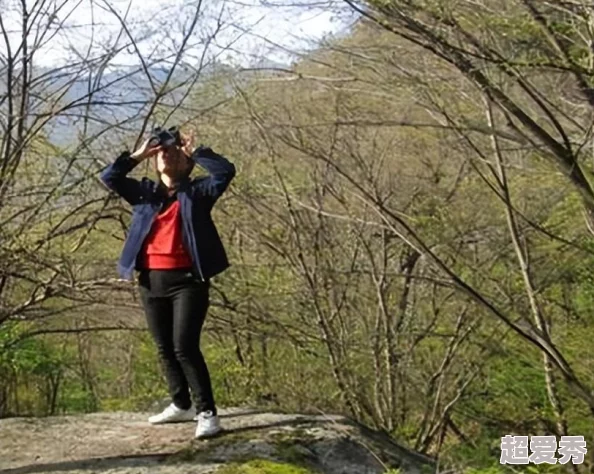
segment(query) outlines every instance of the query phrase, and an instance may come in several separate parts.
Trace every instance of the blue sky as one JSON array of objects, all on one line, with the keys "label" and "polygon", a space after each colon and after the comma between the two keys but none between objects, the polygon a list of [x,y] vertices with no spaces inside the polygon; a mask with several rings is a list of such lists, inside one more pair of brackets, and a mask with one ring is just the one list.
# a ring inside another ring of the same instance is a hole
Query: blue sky
[{"label": "blue sky", "polygon": [[[277,0],[272,4],[258,0],[203,0],[201,8],[203,16],[189,42],[191,46],[185,58],[190,61],[199,59],[204,49],[204,42],[220,23],[220,30],[214,41],[210,43],[209,52],[220,60],[245,66],[262,58],[269,60],[285,62],[291,57],[288,51],[311,48],[323,37],[344,30],[354,19],[339,1],[331,0],[323,3],[317,2],[315,7],[303,5],[307,0]],[[35,54],[35,64],[43,66],[56,66],[88,54],[95,58],[116,44],[121,45],[128,41],[125,35],[117,39],[121,30],[119,21],[110,9],[117,11],[122,16],[128,12],[126,22],[143,56],[157,58],[171,56],[178,46],[184,31],[188,29],[199,0],[46,0],[47,6],[66,3],[56,16],[65,28],[52,30],[53,35]],[[0,0],[0,7],[6,29],[10,31],[10,43],[13,52],[21,42],[20,3],[13,0]],[[111,67],[138,63],[138,56],[131,47],[112,58]],[[5,42],[0,38],[0,54],[6,54]],[[31,31],[29,43],[33,43],[35,31]],[[30,7],[34,4],[34,0],[26,0]]]}]

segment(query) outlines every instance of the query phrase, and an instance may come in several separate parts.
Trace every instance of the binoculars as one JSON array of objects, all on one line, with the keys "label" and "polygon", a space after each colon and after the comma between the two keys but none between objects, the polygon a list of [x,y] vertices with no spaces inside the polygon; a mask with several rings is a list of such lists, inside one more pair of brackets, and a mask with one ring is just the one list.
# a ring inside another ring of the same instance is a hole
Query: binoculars
[{"label": "binoculars", "polygon": [[181,136],[178,128],[174,126],[168,129],[164,129],[160,127],[157,127],[152,131],[149,143],[149,147],[160,146],[166,148],[171,147],[176,145],[181,146],[182,145]]}]

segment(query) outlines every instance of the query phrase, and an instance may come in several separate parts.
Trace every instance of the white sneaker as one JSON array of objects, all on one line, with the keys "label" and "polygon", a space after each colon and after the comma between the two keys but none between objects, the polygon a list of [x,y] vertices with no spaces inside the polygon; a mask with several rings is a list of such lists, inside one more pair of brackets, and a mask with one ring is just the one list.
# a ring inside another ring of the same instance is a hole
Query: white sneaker
[{"label": "white sneaker", "polygon": [[187,411],[179,408],[174,404],[172,402],[169,406],[164,409],[164,411],[159,414],[149,417],[148,421],[152,424],[160,424],[178,422],[186,421],[190,421],[194,419],[195,415],[195,409],[192,405]]},{"label": "white sneaker", "polygon": [[215,435],[221,431],[220,421],[218,416],[214,415],[212,411],[205,411],[198,414],[198,421],[195,436],[195,438],[203,438]]}]

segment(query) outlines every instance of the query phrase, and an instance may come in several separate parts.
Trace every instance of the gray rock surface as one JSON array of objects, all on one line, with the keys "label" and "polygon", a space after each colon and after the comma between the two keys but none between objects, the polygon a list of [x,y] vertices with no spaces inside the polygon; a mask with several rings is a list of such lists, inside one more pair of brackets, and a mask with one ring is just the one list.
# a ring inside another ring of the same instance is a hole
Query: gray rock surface
[{"label": "gray rock surface", "polygon": [[52,473],[57,474],[197,474],[215,473],[231,463],[246,462],[251,459],[266,459],[302,466],[314,472],[333,474],[382,474],[389,468],[400,467],[402,474],[421,474],[434,472],[433,462],[396,444],[383,435],[364,428],[341,416],[286,414],[244,409],[227,409],[220,411],[224,434],[208,440],[193,440],[195,422],[151,426],[147,421],[148,413],[115,412],[41,418],[13,418],[0,420],[0,474]]}]

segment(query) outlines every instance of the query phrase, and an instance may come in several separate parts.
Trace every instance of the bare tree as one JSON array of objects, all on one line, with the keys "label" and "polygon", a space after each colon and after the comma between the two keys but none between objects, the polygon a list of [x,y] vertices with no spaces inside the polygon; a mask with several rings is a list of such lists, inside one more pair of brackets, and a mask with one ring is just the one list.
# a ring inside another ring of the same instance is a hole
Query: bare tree
[{"label": "bare tree", "polygon": [[[115,314],[112,318],[93,318],[97,312],[133,304],[128,293],[132,286],[116,281],[114,243],[123,240],[130,211],[108,193],[98,179],[99,171],[122,151],[136,145],[150,126],[174,120],[183,125],[228,99],[203,95],[190,106],[188,99],[201,90],[203,74],[212,74],[224,52],[245,34],[236,30],[223,2],[199,2],[181,6],[145,24],[142,11],[132,10],[131,3],[83,2],[44,0],[33,2],[8,0],[3,2],[0,25],[0,324],[18,328],[0,347],[1,351],[32,337],[48,334],[79,335],[82,372],[92,370],[85,363],[84,333],[137,328],[137,323],[125,322]],[[83,377],[92,385],[91,373]],[[59,54],[50,62],[46,55]]]}]

